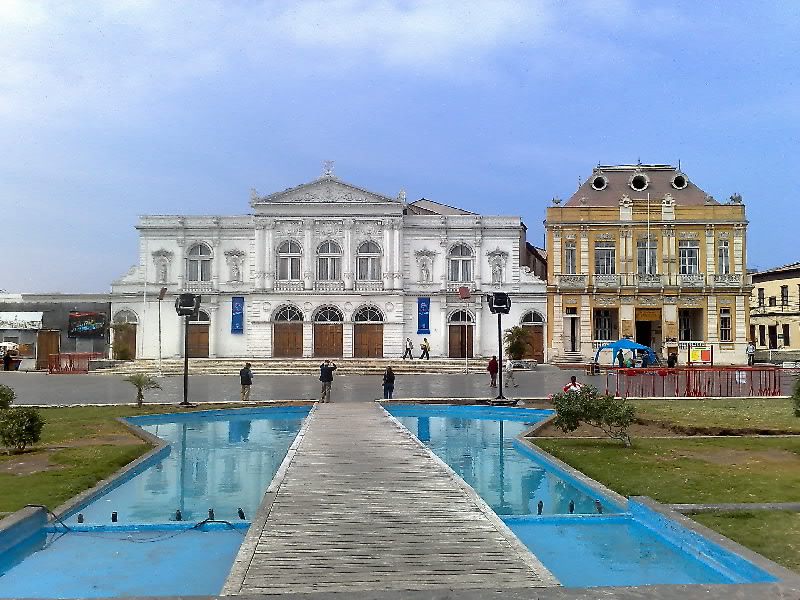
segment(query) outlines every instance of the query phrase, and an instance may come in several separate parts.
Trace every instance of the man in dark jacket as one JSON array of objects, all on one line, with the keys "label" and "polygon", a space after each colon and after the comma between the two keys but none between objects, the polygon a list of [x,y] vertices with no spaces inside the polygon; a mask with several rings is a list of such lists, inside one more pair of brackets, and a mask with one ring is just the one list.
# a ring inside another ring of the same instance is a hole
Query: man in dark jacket
[{"label": "man in dark jacket", "polygon": [[250,398],[250,387],[251,389],[253,375],[251,369],[251,364],[249,362],[245,364],[244,368],[240,370],[241,394],[241,402],[247,402]]},{"label": "man in dark jacket", "polygon": [[320,402],[330,402],[331,387],[333,379],[333,372],[337,367],[331,360],[325,360],[320,366],[320,375],[319,379],[321,382],[321,397]]}]

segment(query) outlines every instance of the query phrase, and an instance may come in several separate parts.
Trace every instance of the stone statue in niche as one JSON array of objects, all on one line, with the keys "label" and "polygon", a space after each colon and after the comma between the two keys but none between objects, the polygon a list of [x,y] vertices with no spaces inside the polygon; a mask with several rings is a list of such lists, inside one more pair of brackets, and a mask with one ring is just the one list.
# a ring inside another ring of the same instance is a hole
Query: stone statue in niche
[{"label": "stone statue in niche", "polygon": [[236,282],[241,282],[241,276],[240,267],[237,261],[234,261],[231,267],[231,271],[230,275],[231,281]]},{"label": "stone statue in niche", "polygon": [[431,282],[431,272],[430,265],[428,260],[423,260],[420,265],[420,281],[426,283]]},{"label": "stone statue in niche", "polygon": [[168,278],[168,271],[166,261],[161,261],[158,268],[158,283],[166,283]]},{"label": "stone statue in niche", "polygon": [[492,266],[492,284],[502,284],[502,266],[500,261],[495,261]]}]

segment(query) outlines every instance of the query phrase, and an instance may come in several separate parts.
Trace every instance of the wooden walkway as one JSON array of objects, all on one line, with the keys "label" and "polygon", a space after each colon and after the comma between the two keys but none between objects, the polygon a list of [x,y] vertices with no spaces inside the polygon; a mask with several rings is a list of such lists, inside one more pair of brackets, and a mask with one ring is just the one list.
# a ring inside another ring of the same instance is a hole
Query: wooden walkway
[{"label": "wooden walkway", "polygon": [[465,489],[447,466],[401,428],[375,403],[331,403],[317,404],[304,431],[279,472],[241,548],[222,593],[226,595],[329,591],[334,592],[444,589],[502,589],[559,585],[555,579],[471,490]]}]

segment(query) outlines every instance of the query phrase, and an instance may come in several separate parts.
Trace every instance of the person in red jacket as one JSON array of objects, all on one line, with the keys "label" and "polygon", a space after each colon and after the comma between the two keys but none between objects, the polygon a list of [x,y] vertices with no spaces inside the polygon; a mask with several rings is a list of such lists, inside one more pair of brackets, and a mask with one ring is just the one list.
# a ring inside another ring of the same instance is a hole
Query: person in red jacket
[{"label": "person in red jacket", "polygon": [[490,387],[497,387],[497,375],[499,368],[498,362],[494,354],[488,364],[487,369],[490,375]]}]

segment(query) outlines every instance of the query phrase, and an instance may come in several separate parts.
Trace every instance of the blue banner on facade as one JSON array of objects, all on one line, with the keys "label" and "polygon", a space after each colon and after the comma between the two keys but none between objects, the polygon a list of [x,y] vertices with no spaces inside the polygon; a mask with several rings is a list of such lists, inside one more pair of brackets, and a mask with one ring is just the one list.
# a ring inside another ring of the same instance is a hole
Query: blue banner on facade
[{"label": "blue banner on facade", "polygon": [[430,301],[430,297],[418,297],[418,327],[417,334],[430,334],[429,323]]},{"label": "blue banner on facade", "polygon": [[231,333],[243,333],[244,297],[232,297],[232,304],[231,327]]}]

